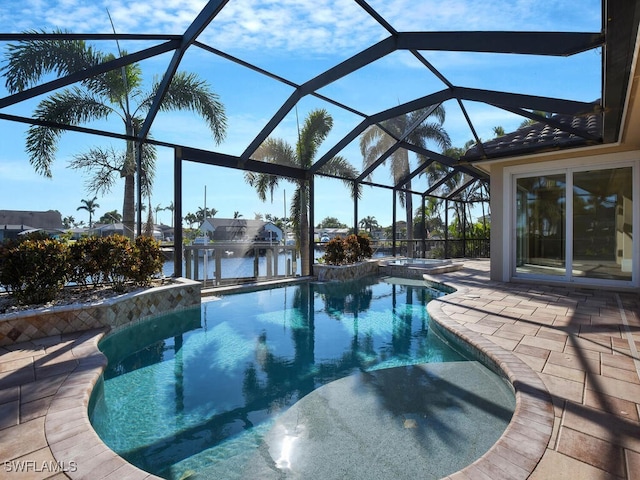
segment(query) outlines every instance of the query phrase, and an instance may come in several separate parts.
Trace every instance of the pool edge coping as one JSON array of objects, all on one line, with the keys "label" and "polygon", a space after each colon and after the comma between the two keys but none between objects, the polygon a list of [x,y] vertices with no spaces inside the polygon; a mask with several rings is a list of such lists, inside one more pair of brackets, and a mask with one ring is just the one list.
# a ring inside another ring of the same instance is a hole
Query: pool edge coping
[{"label": "pool edge coping", "polygon": [[[512,478],[527,478],[534,470],[544,454],[552,434],[554,415],[550,395],[543,382],[532,369],[515,355],[452,319],[443,311],[444,302],[469,294],[469,289],[465,287],[453,287],[457,291],[429,301],[427,307],[430,318],[441,328],[450,334],[446,336],[508,380],[515,392],[516,406],[512,417],[504,432],[488,451],[470,465],[445,477],[450,480],[494,477],[496,470]],[[45,436],[54,459],[64,465],[75,462],[78,470],[65,472],[70,479],[90,478],[163,480],[129,463],[108,447],[100,438],[90,423],[88,408],[92,392],[107,364],[106,358],[98,348],[98,342],[108,333],[103,329],[85,332],[79,337],[80,345],[73,348],[78,364],[58,389],[45,416]],[[509,458],[501,454],[505,449],[509,451]]]},{"label": "pool edge coping", "polygon": [[[512,417],[504,432],[491,448],[475,461],[466,467],[445,477],[450,480],[496,478],[496,473],[501,473],[503,478],[526,479],[531,475],[544,455],[552,435],[554,420],[554,411],[551,396],[543,382],[533,369],[514,354],[450,318],[443,308],[445,302],[470,294],[470,288],[454,285],[424,279],[434,287],[442,285],[457,291],[432,300],[426,306],[431,319],[447,338],[491,369],[506,379],[513,389],[516,397],[516,406]],[[499,453],[509,449],[509,458]],[[515,464],[513,458],[519,460]]]}]

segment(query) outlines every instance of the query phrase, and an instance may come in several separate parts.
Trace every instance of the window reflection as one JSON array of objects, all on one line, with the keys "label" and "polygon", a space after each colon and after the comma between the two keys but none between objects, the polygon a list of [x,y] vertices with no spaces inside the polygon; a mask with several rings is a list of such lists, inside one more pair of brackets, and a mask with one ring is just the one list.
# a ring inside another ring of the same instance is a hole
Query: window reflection
[{"label": "window reflection", "polygon": [[573,256],[572,275],[577,277],[631,280],[632,242],[632,169],[628,167],[595,171],[575,172],[573,179]]},{"label": "window reflection", "polygon": [[516,272],[521,273],[529,273],[549,275],[566,275],[565,256],[566,181],[564,174],[558,174],[524,178],[517,179],[517,230],[516,251],[517,259]]}]

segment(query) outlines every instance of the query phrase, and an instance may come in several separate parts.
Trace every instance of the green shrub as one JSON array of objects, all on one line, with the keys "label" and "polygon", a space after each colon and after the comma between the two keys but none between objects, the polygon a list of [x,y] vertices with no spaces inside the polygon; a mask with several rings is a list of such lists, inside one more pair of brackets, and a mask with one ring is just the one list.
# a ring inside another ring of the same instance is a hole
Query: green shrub
[{"label": "green shrub", "polygon": [[63,288],[71,272],[69,261],[69,250],[67,245],[59,241],[47,238],[34,240],[28,239],[18,242],[9,242],[0,247],[0,284],[21,304],[44,303],[54,300]]},{"label": "green shrub", "polygon": [[357,239],[359,244],[360,252],[361,258],[360,256],[360,261],[366,258],[371,258],[373,255],[373,251],[371,247],[371,243],[369,237],[365,235],[357,235]]},{"label": "green shrub", "polygon": [[72,244],[53,239],[37,237],[26,237],[19,240],[11,240],[0,245],[0,286],[4,287],[19,303],[28,304],[46,303],[55,299],[66,283],[71,282],[86,288],[90,282],[95,288],[109,283],[114,291],[124,292],[128,283],[144,286],[149,285],[153,277],[162,271],[164,259],[158,242],[148,237],[139,237],[133,245],[128,238],[121,235],[113,235],[106,237],[85,237]]},{"label": "green shrub", "polygon": [[83,237],[70,246],[70,257],[72,272],[70,280],[81,286],[86,286],[89,282],[95,287],[102,286],[106,279],[104,274],[102,268],[104,262],[100,260],[101,238],[92,236],[93,237]]},{"label": "green shrub", "polygon": [[164,264],[164,257],[161,250],[159,242],[148,236],[141,236],[136,238],[135,243],[134,252],[137,263],[132,280],[137,284],[144,286],[149,285],[153,277],[162,272]]},{"label": "green shrub", "polygon": [[325,247],[325,253],[323,257],[325,262],[330,265],[342,265],[345,261],[345,250],[343,242],[341,237],[335,237],[328,242]]},{"label": "green shrub", "polygon": [[114,291],[119,292],[123,292],[126,288],[126,284],[135,277],[135,271],[137,264],[135,257],[135,252],[132,243],[127,237],[120,235],[110,235],[98,239],[96,251],[94,252],[96,262],[106,281],[110,283]]},{"label": "green shrub", "polygon": [[361,256],[360,245],[358,239],[358,237],[354,234],[347,236],[343,241],[344,248],[345,252],[345,263],[349,264],[356,263],[361,260]]},{"label": "green shrub", "polygon": [[366,258],[370,258],[373,254],[368,237],[352,234],[343,239],[340,237],[336,237],[327,243],[325,249],[325,253],[322,258],[324,262],[330,265],[340,265],[360,262]]}]

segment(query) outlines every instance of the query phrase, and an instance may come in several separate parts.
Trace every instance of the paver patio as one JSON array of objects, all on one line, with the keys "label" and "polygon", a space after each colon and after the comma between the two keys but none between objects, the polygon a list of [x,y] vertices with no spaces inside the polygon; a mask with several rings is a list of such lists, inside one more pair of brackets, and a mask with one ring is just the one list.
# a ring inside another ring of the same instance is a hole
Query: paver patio
[{"label": "paver patio", "polygon": [[[611,290],[549,286],[538,283],[505,284],[489,282],[487,260],[468,260],[465,269],[431,278],[457,288],[457,292],[431,302],[428,308],[432,317],[446,328],[456,331],[506,370],[520,395],[512,422],[498,443],[480,460],[461,472],[450,475],[450,479],[481,478],[582,479],[640,479],[640,301],[637,293],[621,293]],[[128,464],[106,447],[92,430],[86,414],[90,393],[106,362],[96,346],[104,332],[95,330],[72,335],[57,336],[0,349],[0,478],[15,479],[75,478],[106,479],[155,478]]]}]

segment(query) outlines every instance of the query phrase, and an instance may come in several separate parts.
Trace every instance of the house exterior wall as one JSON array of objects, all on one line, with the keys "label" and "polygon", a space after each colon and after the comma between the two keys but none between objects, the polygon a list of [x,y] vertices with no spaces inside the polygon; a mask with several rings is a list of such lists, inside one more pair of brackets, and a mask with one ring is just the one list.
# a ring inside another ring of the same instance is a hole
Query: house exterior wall
[{"label": "house exterior wall", "polygon": [[274,224],[269,222],[264,225],[265,237],[265,238],[269,237],[269,233],[267,232],[273,232],[273,241],[280,242],[282,241],[283,237],[283,233],[281,229]]},{"label": "house exterior wall", "polygon": [[492,165],[490,180],[490,191],[491,227],[492,233],[490,239],[490,279],[498,281],[507,281],[509,260],[508,255],[504,250],[505,241],[509,234],[509,232],[505,230],[506,226],[504,222],[503,199],[504,186],[503,181],[503,173],[504,167],[500,164]]}]

